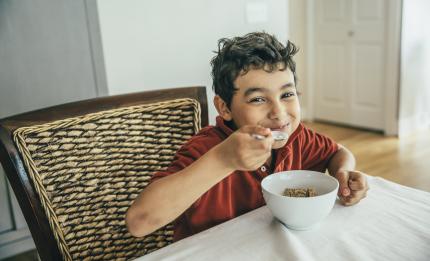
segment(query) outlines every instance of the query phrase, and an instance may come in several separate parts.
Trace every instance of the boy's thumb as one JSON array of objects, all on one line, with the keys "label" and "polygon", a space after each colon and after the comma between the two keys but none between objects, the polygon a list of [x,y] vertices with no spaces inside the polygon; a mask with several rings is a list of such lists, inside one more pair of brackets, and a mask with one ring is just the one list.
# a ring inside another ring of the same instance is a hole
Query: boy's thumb
[{"label": "boy's thumb", "polygon": [[270,129],[266,128],[257,125],[255,126],[246,126],[244,127],[244,131],[249,133],[251,134],[255,134],[264,136],[264,137],[270,134]]},{"label": "boy's thumb", "polygon": [[340,196],[347,196],[350,194],[350,190],[348,184],[349,176],[348,171],[340,171],[336,173],[336,177],[339,183],[339,187],[338,194]]}]

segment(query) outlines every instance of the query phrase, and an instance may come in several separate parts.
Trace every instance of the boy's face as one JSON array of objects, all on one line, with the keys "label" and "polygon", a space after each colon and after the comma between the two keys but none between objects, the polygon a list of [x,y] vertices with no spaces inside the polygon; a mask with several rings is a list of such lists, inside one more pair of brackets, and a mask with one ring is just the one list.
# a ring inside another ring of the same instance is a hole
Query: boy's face
[{"label": "boy's face", "polygon": [[[262,69],[257,69],[249,70],[246,74],[238,76],[234,82],[235,85],[238,90],[233,96],[229,113],[222,115],[225,120],[233,120],[237,128],[247,125],[258,125],[275,130],[283,131],[291,135],[297,128],[300,122],[300,106],[295,86],[293,73],[288,68],[282,71],[277,69],[272,72],[267,72]],[[276,149],[285,145],[287,141],[275,141],[272,148]]]}]

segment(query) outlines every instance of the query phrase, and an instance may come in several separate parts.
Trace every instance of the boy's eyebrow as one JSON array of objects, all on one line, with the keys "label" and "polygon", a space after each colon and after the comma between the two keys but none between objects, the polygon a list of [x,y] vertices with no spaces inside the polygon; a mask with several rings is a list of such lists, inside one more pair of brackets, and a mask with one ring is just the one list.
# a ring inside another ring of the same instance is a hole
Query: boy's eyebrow
[{"label": "boy's eyebrow", "polygon": [[[258,87],[252,87],[248,89],[247,89],[244,94],[245,96],[249,96],[251,94],[255,92],[267,92],[267,90],[266,88]],[[289,82],[281,86],[281,90],[283,90],[289,88],[294,87],[294,84],[291,82]]]},{"label": "boy's eyebrow", "polygon": [[244,94],[246,96],[248,96],[255,92],[265,92],[265,89],[264,88],[256,87],[252,87],[248,89],[247,89]]}]

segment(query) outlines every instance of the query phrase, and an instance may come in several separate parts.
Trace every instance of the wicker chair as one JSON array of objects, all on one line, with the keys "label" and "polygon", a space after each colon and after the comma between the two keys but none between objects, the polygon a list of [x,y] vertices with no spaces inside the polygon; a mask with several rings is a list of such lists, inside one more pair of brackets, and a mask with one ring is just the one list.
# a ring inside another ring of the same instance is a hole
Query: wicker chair
[{"label": "wicker chair", "polygon": [[173,230],[170,224],[143,238],[134,238],[127,232],[124,219],[127,208],[147,184],[153,173],[168,166],[178,148],[202,127],[208,124],[206,92],[204,87],[189,87],[98,98],[56,106],[7,118],[0,120],[0,159],[23,212],[42,260],[127,260],[141,256],[169,244],[172,240]]}]

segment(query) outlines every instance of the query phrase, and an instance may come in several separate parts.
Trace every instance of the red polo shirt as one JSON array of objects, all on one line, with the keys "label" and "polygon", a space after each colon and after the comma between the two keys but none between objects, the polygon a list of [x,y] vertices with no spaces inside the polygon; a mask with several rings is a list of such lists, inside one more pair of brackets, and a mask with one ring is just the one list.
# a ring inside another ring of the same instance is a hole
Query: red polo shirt
[{"label": "red polo shirt", "polygon": [[[174,237],[176,241],[204,230],[255,209],[265,204],[261,190],[261,180],[268,175],[269,166],[263,166],[255,171],[235,171],[218,183],[205,193],[174,221]],[[331,139],[315,132],[300,124],[297,129],[291,136],[285,146],[275,151],[276,162],[274,172],[289,170],[299,170],[304,169],[325,172],[330,159],[338,149],[337,144]],[[209,126],[204,128],[187,142],[177,153],[171,165],[164,171],[156,173],[151,181],[177,172],[188,166],[213,147],[227,138],[234,131],[224,124],[223,118],[218,116],[216,120],[216,126]]]}]

